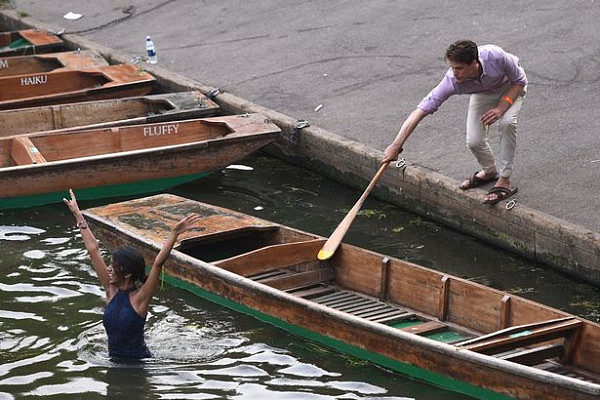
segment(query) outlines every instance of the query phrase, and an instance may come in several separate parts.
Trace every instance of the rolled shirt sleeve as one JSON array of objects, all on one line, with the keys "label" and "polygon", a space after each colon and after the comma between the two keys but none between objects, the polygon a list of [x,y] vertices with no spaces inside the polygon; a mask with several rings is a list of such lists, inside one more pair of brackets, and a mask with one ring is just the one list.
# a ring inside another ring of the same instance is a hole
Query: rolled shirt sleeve
[{"label": "rolled shirt sleeve", "polygon": [[457,93],[455,86],[456,81],[451,69],[450,69],[438,85],[430,91],[428,95],[424,97],[417,107],[427,113],[430,114],[436,111],[441,105],[445,101],[452,95]]},{"label": "rolled shirt sleeve", "polygon": [[503,52],[504,56],[504,66],[508,80],[510,81],[511,85],[526,86],[528,83],[527,77],[524,70],[521,66],[517,57],[509,53]]}]

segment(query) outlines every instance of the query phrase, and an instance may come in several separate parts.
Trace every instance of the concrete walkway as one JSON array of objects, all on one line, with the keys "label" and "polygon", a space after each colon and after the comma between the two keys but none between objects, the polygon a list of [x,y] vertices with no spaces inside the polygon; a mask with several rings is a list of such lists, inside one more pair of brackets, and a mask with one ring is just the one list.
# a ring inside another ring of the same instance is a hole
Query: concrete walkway
[{"label": "concrete walkway", "polygon": [[[130,56],[145,54],[144,37],[151,34],[157,47],[159,66],[278,112],[358,142],[378,156],[395,135],[404,118],[445,73],[443,54],[448,44],[460,38],[470,38],[480,44],[494,43],[519,56],[531,83],[521,116],[514,183],[519,189],[518,204],[573,224],[595,239],[600,231],[600,139],[597,121],[600,101],[600,3],[589,0],[530,2],[512,0],[493,3],[463,0],[451,2],[432,0],[413,2],[368,1],[264,1],[122,0],[65,2],[57,0],[12,0],[17,11]],[[478,168],[465,145],[464,128],[468,95],[450,99],[437,113],[425,119],[405,146],[404,156],[409,164],[449,179],[453,186]],[[84,15],[79,20],[69,21],[62,16],[70,11]],[[497,136],[491,135],[492,147],[497,150]],[[479,200],[482,192],[467,195]]]}]

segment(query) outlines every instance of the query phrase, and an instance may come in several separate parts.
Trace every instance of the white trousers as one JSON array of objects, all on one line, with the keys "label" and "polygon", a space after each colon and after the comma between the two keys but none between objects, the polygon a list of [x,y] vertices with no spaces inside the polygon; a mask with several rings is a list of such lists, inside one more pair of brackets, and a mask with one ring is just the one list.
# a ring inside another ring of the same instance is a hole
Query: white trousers
[{"label": "white trousers", "polygon": [[517,119],[523,103],[525,92],[516,98],[511,106],[505,113],[502,118],[490,126],[490,132],[496,126],[500,135],[498,166],[496,166],[494,155],[489,145],[486,130],[480,120],[481,115],[498,104],[507,89],[510,85],[506,84],[506,88],[498,93],[485,92],[481,93],[471,94],[469,104],[466,129],[466,139],[467,147],[471,150],[477,161],[488,175],[497,169],[501,177],[510,178],[513,170],[513,162],[516,148],[517,130]]}]

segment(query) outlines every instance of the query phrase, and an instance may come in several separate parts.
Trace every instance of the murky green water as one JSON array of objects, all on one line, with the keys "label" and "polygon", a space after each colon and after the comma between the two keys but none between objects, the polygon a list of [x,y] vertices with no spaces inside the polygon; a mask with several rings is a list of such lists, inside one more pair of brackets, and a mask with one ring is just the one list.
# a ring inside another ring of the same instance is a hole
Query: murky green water
[{"label": "murky green water", "polygon": [[[150,311],[147,327],[148,344],[156,358],[142,365],[126,366],[113,365],[107,356],[106,339],[101,322],[103,295],[66,207],[61,204],[46,207],[0,212],[0,399],[43,398],[77,399],[112,398],[161,399],[256,399],[363,399],[370,398],[462,399],[466,397],[415,382],[362,361],[333,352],[321,346],[294,337],[280,330],[202,300],[182,290],[167,286],[156,296]],[[598,289],[546,269],[537,267],[421,218],[369,198],[346,238],[349,242],[390,255],[403,258],[533,299],[597,321],[600,293]],[[238,166],[226,169],[203,180],[177,188],[173,193],[238,210],[309,231],[328,236],[361,194],[325,180],[319,176],[266,157],[251,157]],[[83,207],[99,203],[84,203]]]}]

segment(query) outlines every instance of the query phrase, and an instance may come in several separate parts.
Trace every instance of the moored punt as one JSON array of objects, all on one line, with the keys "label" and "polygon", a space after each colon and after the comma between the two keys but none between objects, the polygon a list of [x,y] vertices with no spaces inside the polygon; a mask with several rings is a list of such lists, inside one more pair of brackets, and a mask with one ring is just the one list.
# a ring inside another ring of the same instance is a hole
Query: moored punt
[{"label": "moored punt", "polygon": [[32,29],[15,31],[5,32],[0,32],[0,57],[24,54],[33,54],[59,50],[63,45],[63,41],[57,36],[45,30]]},{"label": "moored punt", "polygon": [[124,64],[120,65],[111,65],[79,70],[62,70],[54,72],[18,75],[0,78],[0,86],[3,90],[0,94],[0,109],[10,109],[62,103],[94,100],[121,97],[144,95],[152,91],[155,79],[152,75],[131,64]]},{"label": "moored punt", "polygon": [[0,77],[55,71],[62,68],[68,68],[77,69],[108,65],[108,63],[103,57],[96,53],[89,50],[76,51],[55,53],[32,55],[25,55],[0,58]]},{"label": "moored punt", "polygon": [[221,117],[68,132],[37,133],[0,139],[0,209],[20,208],[62,201],[69,188],[77,188],[82,198],[98,198],[154,192],[193,180],[241,159],[279,138],[280,129],[258,114],[246,114]]},{"label": "moored punt", "polygon": [[325,242],[324,238],[233,211],[168,194],[164,194],[89,209],[83,212],[97,237],[111,249],[128,244],[141,248],[147,261],[155,256],[174,223],[192,211],[202,216],[196,228],[183,234],[165,267],[168,282],[187,289],[210,300],[252,315],[303,336],[367,359],[422,380],[482,399],[597,399],[600,393],[600,325],[526,299],[437,271],[345,244],[327,262],[319,262],[316,255]]},{"label": "moored punt", "polygon": [[59,130],[64,131],[161,122],[214,116],[218,113],[219,107],[216,103],[197,91],[182,92],[82,102],[0,111],[0,137],[43,131]]}]

